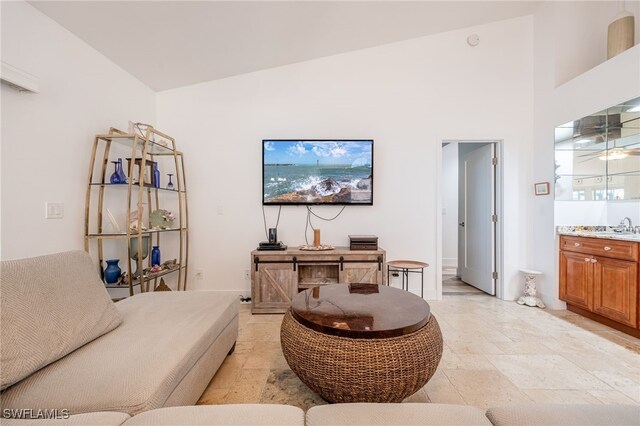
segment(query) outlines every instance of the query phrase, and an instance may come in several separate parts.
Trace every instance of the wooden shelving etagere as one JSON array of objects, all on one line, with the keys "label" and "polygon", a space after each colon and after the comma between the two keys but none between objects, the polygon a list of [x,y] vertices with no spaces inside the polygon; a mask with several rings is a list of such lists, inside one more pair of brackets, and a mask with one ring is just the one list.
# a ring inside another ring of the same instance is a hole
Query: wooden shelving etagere
[{"label": "wooden shelving etagere", "polygon": [[[136,124],[132,133],[127,133],[111,127],[108,133],[95,136],[90,163],[86,195],[84,241],[85,251],[90,252],[96,246],[101,276],[104,280],[105,243],[111,240],[110,244],[126,243],[127,263],[120,268],[128,273],[128,285],[104,284],[107,289],[128,289],[130,296],[134,295],[134,288],[139,287],[140,292],[152,291],[156,287],[160,278],[177,272],[177,290],[186,290],[188,255],[188,206],[183,153],[177,150],[175,139],[147,125]],[[178,235],[177,249],[172,248],[176,254],[174,267],[150,273],[151,261],[151,246],[160,246],[161,235]],[[143,229],[143,224],[150,226],[151,212],[161,208],[163,198],[177,196],[177,212],[173,211],[175,219],[171,229]],[[134,161],[129,161],[127,183],[110,183],[109,162],[114,160],[112,147],[119,145],[120,155],[126,152]],[[152,184],[154,178],[149,175],[147,162],[163,161],[175,175],[174,188],[157,187]],[[107,230],[108,221],[106,212],[108,208],[118,209],[124,218],[123,231]],[[132,246],[130,240],[137,237],[137,261],[132,261]],[[129,223],[129,219],[136,208],[138,212],[137,225],[133,230]],[[148,239],[149,244],[146,262],[142,257],[144,239]],[[124,251],[121,246],[116,248],[120,253]],[[142,272],[135,275],[133,270]],[[134,178],[138,170],[136,183]],[[107,206],[107,197],[111,203]]]}]

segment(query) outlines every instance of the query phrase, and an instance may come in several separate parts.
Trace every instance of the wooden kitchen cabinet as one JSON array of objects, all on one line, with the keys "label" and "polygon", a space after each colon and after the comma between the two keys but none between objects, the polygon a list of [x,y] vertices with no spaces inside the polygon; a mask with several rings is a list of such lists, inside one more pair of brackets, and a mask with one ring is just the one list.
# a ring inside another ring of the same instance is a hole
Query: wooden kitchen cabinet
[{"label": "wooden kitchen cabinet", "polygon": [[638,324],[637,312],[638,300],[638,263],[601,257],[597,257],[593,267],[593,312],[635,328]]},{"label": "wooden kitchen cabinet", "polygon": [[560,236],[560,299],[567,303],[567,309],[608,325],[640,338],[639,298],[640,292],[638,242],[573,236]]},{"label": "wooden kitchen cabinet", "polygon": [[590,260],[592,259],[583,254],[563,251],[560,251],[560,299],[586,309],[591,310],[593,305],[593,268]]},{"label": "wooden kitchen cabinet", "polygon": [[627,241],[599,238],[594,238],[570,236],[562,236],[561,241],[560,249],[564,251],[570,251],[590,255],[603,256],[609,258],[613,258],[623,260],[638,261],[638,243],[631,241]]}]

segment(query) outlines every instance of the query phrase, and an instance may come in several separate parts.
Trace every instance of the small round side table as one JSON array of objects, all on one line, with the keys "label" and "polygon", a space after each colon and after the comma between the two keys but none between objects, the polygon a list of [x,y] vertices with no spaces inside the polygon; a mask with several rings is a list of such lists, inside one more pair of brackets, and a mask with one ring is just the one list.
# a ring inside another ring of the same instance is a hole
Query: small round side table
[{"label": "small round side table", "polygon": [[387,262],[387,283],[390,283],[390,276],[391,272],[397,272],[401,273],[402,290],[409,290],[409,273],[419,273],[421,278],[421,297],[424,297],[424,268],[429,266],[427,263],[409,260],[395,260]]}]

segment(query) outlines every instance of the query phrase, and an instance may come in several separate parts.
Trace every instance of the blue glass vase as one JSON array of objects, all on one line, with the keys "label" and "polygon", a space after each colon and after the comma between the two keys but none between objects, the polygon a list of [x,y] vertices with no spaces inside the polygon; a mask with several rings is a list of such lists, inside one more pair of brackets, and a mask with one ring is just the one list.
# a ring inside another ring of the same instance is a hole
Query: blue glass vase
[{"label": "blue glass vase", "polygon": [[120,178],[121,183],[127,183],[128,181],[128,179],[125,173],[124,174],[122,158],[118,158],[118,160],[117,171]]},{"label": "blue glass vase", "polygon": [[120,259],[112,259],[110,260],[106,260],[107,266],[104,271],[104,277],[105,281],[109,284],[113,284],[117,282],[121,274],[121,269],[118,265]]},{"label": "blue glass vase", "polygon": [[114,171],[110,178],[110,183],[113,184],[119,184],[123,183],[118,172],[118,161],[112,161],[110,162],[114,163]]},{"label": "blue glass vase", "polygon": [[151,262],[152,266],[159,265],[161,264],[161,255],[160,251],[159,246],[153,246],[151,254]]},{"label": "blue glass vase", "polygon": [[153,184],[155,188],[160,188],[160,173],[157,165],[154,165]]}]

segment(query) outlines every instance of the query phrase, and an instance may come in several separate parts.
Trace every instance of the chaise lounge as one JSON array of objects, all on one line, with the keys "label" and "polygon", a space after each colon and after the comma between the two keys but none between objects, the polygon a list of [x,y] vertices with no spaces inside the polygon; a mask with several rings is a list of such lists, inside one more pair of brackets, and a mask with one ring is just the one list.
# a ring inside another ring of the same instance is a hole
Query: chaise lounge
[{"label": "chaise lounge", "polygon": [[107,293],[88,254],[77,251],[13,261],[3,261],[1,281],[2,409],[48,409],[67,410],[72,414],[96,412],[119,412],[131,415],[162,407],[194,404],[235,343],[238,333],[238,297],[220,292],[156,292],[140,294],[114,304]]}]

